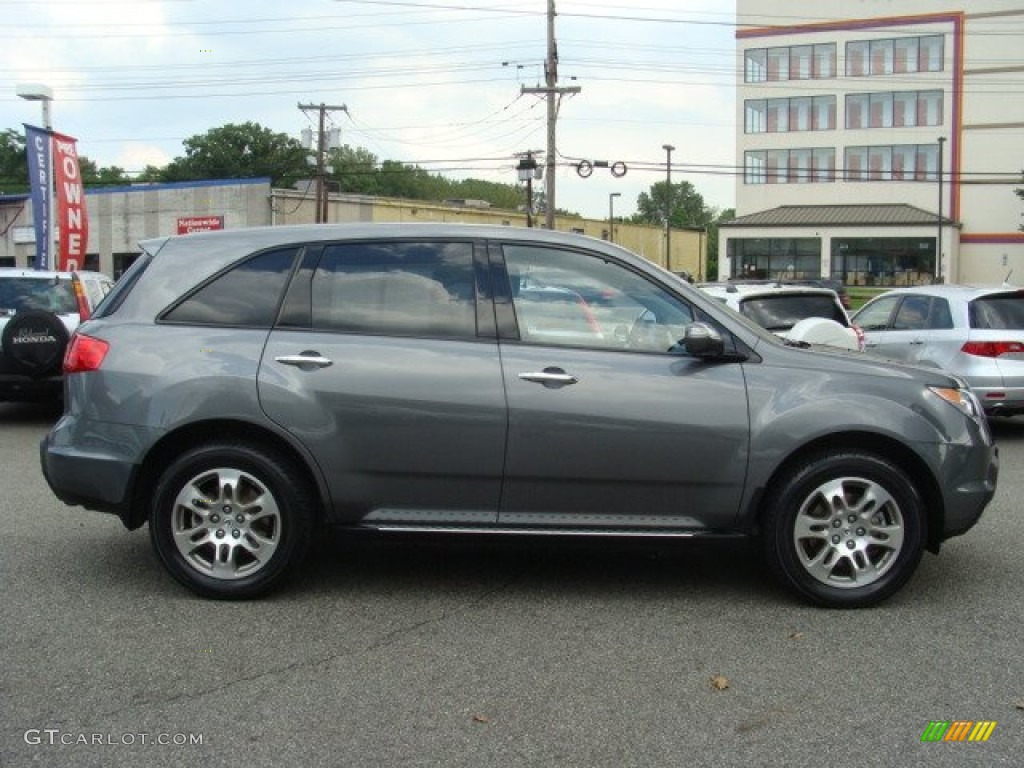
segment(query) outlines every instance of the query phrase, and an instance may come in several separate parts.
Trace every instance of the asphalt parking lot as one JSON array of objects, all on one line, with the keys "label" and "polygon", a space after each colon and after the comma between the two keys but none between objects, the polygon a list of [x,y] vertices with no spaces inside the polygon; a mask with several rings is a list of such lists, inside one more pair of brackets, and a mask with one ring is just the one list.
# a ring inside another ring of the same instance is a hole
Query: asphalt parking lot
[{"label": "asphalt parking lot", "polygon": [[[52,409],[0,404],[0,575],[3,581],[0,766],[283,766],[822,766],[1019,766],[1024,752],[1024,567],[1024,417],[996,424],[1002,464],[998,494],[973,532],[947,543],[939,558],[927,554],[911,583],[891,601],[865,611],[831,611],[806,606],[771,582],[746,545],[686,543],[667,546],[520,541],[324,539],[296,580],[267,600],[244,603],[204,602],[177,586],[155,561],[145,529],[128,534],[115,518],[64,506],[51,496],[38,470],[38,442],[57,415]],[[996,722],[986,742],[922,742],[931,721]]]}]

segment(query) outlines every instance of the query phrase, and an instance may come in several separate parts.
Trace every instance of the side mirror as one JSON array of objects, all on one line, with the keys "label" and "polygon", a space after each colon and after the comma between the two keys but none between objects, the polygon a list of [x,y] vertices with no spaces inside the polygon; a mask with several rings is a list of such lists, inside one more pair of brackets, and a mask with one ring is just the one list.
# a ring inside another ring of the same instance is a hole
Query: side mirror
[{"label": "side mirror", "polygon": [[720,334],[712,327],[706,323],[700,322],[695,322],[685,325],[682,345],[690,355],[700,358],[717,358],[724,355],[724,342]]}]

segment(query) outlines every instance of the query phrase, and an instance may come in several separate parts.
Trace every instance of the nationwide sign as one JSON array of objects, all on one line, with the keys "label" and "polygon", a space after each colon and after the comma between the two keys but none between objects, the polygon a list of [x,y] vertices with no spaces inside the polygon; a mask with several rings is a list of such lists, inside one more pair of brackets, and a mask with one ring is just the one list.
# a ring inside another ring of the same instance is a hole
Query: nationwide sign
[{"label": "nationwide sign", "polygon": [[191,217],[179,217],[177,220],[177,232],[179,235],[200,232],[219,230],[224,228],[224,216],[193,216]]}]

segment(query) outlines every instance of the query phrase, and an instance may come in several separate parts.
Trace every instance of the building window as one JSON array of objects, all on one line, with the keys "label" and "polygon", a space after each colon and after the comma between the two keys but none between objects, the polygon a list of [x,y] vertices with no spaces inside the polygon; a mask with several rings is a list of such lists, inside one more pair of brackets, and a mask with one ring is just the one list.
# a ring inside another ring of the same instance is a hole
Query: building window
[{"label": "building window", "polygon": [[918,38],[906,38],[902,39],[897,39],[894,44],[894,72],[900,74],[917,72],[919,67],[918,60],[920,47]]},{"label": "building window", "polygon": [[846,129],[938,126],[942,124],[942,115],[943,91],[925,91],[917,92],[851,94],[846,97]]},{"label": "building window", "polygon": [[788,99],[750,100],[745,102],[744,130],[746,134],[761,133],[782,133],[800,131],[810,131],[833,130],[836,124],[836,96],[817,96]]},{"label": "building window", "polygon": [[937,145],[932,144],[924,145],[860,146],[847,147],[845,151],[845,180],[850,181],[937,181]]},{"label": "building window", "polygon": [[835,181],[835,148],[800,148],[788,150],[767,150],[746,152],[744,164],[744,183],[750,185],[797,183],[823,183]]},{"label": "building window", "polygon": [[749,185],[760,184],[766,184],[765,169],[765,153],[763,152],[747,152],[745,156],[744,177],[744,182]]},{"label": "building window", "polygon": [[863,41],[854,41],[846,43],[846,75],[852,77],[943,71],[943,58],[944,36],[912,37]]},{"label": "building window", "polygon": [[831,182],[835,181],[835,148],[817,148],[812,151],[812,175],[813,181],[818,183]]},{"label": "building window", "polygon": [[745,51],[745,71],[744,78],[746,83],[752,83],[763,82],[767,80],[767,53],[766,49],[754,49]]},{"label": "building window", "polygon": [[787,79],[789,71],[789,48],[773,48],[768,50],[767,55],[767,80],[773,82]]},{"label": "building window", "polygon": [[868,58],[870,50],[870,43],[866,41],[848,42],[846,48],[846,75],[852,77],[868,75]]},{"label": "building window", "polygon": [[767,127],[766,104],[765,100],[750,100],[745,102],[745,133],[751,134],[756,133],[763,133],[767,131]]},{"label": "building window", "polygon": [[944,38],[940,36],[921,37],[919,42],[920,46],[918,66],[920,72],[934,72],[943,71],[943,58]]},{"label": "building window", "polygon": [[828,79],[836,77],[836,43],[826,44],[746,50],[744,54],[744,79],[746,83],[771,82],[791,80]]},{"label": "building window", "polygon": [[831,278],[849,285],[901,286],[931,283],[935,264],[935,238],[840,238],[832,238],[831,269]]},{"label": "building window", "polygon": [[816,79],[827,79],[836,77],[836,44],[822,44],[813,46],[814,64],[813,77]]},{"label": "building window", "polygon": [[756,278],[760,279],[781,277],[794,278],[821,278],[821,238],[730,238],[728,242],[730,261],[730,278]]},{"label": "building window", "polygon": [[789,80],[802,80],[811,79],[813,75],[813,46],[797,46],[790,49],[790,65]]}]

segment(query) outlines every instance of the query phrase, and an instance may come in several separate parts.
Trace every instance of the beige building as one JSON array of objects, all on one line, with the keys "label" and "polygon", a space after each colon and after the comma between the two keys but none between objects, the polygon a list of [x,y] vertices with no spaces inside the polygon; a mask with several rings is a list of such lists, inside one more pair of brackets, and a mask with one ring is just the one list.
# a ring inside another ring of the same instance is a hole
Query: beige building
[{"label": "beige building", "polygon": [[[272,225],[307,224],[316,220],[313,195],[298,190],[272,189],[269,178],[136,185],[105,189],[85,189],[90,228],[85,268],[119,276],[139,253],[137,243],[143,239],[200,230]],[[387,199],[356,195],[330,194],[328,202],[328,222],[459,222],[526,227],[526,213],[492,208],[479,201],[449,201],[445,203]],[[608,221],[558,216],[555,228],[603,239],[611,239],[651,261],[674,270],[702,276],[708,242],[703,230],[673,229],[670,236],[671,258],[666,260],[666,232],[661,227],[615,222],[611,233]],[[0,196],[0,266],[30,267],[36,250],[30,199],[26,195]]]},{"label": "beige building", "polygon": [[833,277],[849,284],[900,285],[941,280],[948,282],[1001,282],[1011,273],[1018,284],[1024,277],[1024,233],[1020,232],[1022,203],[1013,191],[1021,186],[1024,163],[1024,61],[1021,51],[1024,5],[1018,0],[962,0],[961,7],[931,0],[820,0],[812,4],[796,0],[737,0],[737,163],[743,170],[737,181],[737,219],[721,227],[719,277],[792,275]]}]

